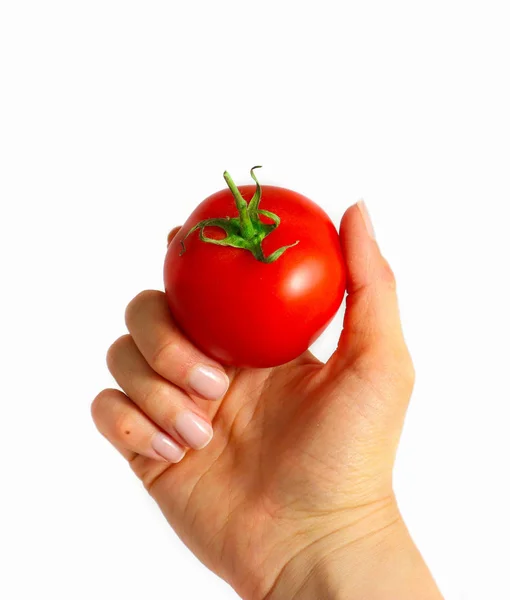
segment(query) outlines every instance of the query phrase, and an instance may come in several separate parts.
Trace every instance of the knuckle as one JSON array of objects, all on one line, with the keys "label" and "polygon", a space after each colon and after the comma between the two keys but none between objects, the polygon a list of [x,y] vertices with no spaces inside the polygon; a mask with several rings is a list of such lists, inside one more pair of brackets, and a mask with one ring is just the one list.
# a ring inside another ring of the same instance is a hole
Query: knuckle
[{"label": "knuckle", "polygon": [[167,395],[167,383],[161,382],[151,386],[144,394],[140,396],[139,404],[143,411],[149,413],[154,413],[160,405],[166,402]]},{"label": "knuckle", "polygon": [[406,390],[412,390],[415,382],[415,368],[407,347],[396,349],[392,352],[383,344],[372,346],[361,354],[355,362],[354,366],[355,370],[367,377],[375,376],[379,375],[390,379],[403,385]]},{"label": "knuckle", "polygon": [[171,388],[165,383],[161,383],[150,390],[140,402],[141,410],[146,413],[149,417],[158,422],[163,429],[170,431],[174,429],[175,411],[175,402],[172,396]]},{"label": "knuckle", "polygon": [[159,373],[166,373],[169,371],[169,367],[173,365],[178,361],[178,357],[182,355],[182,349],[181,345],[177,339],[172,339],[156,349],[156,350],[153,354],[150,361],[151,366]]},{"label": "knuckle", "polygon": [[131,325],[136,319],[141,310],[148,304],[161,296],[162,292],[155,290],[144,290],[136,295],[128,304],[125,311],[125,322],[129,330]]},{"label": "knuckle", "polygon": [[174,415],[169,413],[168,411],[163,411],[158,421],[159,426],[161,427],[163,431],[168,432],[166,433],[174,434],[176,430],[175,423],[175,419]]},{"label": "knuckle", "polygon": [[384,343],[376,341],[370,341],[363,349],[357,358],[355,366],[360,370],[365,372],[376,371],[387,368],[388,364],[389,353]]},{"label": "knuckle", "polygon": [[348,363],[349,371],[352,371],[360,380],[370,379],[377,368],[377,361],[374,357],[373,351],[364,351],[357,355],[353,360]]},{"label": "knuckle", "polygon": [[119,358],[132,343],[132,339],[129,334],[125,334],[117,339],[109,348],[106,355],[106,359],[107,365],[110,371],[118,361]]},{"label": "knuckle", "polygon": [[413,362],[407,349],[405,349],[392,357],[388,367],[391,371],[395,380],[406,392],[410,393],[414,387],[415,379],[415,371]]}]

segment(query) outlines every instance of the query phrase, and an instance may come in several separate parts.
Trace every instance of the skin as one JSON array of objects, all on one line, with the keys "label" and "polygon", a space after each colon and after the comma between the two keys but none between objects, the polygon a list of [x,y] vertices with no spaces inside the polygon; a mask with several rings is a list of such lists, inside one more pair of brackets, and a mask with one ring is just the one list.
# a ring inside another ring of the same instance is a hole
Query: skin
[{"label": "skin", "polygon": [[[437,600],[442,598],[400,515],[392,488],[392,471],[405,414],[414,383],[414,368],[401,331],[394,275],[381,254],[363,204],[348,208],[340,226],[340,240],[347,267],[347,306],[338,349],[325,365],[307,352],[293,362],[273,369],[225,369],[231,385],[222,399],[212,402],[198,396],[190,388],[191,371],[198,363],[224,369],[195,348],[175,327],[163,293],[149,290],[136,296],[125,311],[129,334],[116,341],[109,350],[107,364],[122,390],[104,389],[92,403],[92,414],[99,431],[124,455],[181,539],[207,567],[226,580],[242,598],[257,600],[337,598],[343,600]],[[164,461],[150,446],[158,432],[165,431],[171,438],[185,445],[175,426],[179,414],[186,408],[205,418],[214,428],[214,438],[203,450],[187,449],[183,460],[174,464]]]}]

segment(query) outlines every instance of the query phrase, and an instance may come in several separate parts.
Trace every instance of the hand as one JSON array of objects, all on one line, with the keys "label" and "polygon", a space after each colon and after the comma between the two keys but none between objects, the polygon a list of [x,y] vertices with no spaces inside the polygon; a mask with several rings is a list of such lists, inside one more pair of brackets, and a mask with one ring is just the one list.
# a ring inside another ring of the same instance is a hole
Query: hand
[{"label": "hand", "polygon": [[143,291],[127,306],[126,321],[130,334],[119,338],[109,349],[107,360],[109,369],[124,392],[112,389],[102,391],[93,402],[92,413],[97,427],[126,458],[181,539],[206,566],[230,583],[244,599],[333,598],[342,589],[342,599],[432,599],[440,596],[401,519],[392,489],[392,468],[414,379],[413,365],[402,334],[393,273],[379,251],[364,204],[349,208],[342,219],[340,238],[348,270],[348,297],[343,329],[336,352],[325,365],[308,352],[285,366],[261,370],[224,368],[199,352],[177,329],[162,292]]}]

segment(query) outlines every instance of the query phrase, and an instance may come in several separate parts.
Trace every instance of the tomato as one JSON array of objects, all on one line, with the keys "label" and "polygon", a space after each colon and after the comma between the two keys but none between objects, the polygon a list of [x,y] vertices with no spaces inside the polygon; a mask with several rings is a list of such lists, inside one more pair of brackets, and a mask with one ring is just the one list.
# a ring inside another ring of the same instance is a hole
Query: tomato
[{"label": "tomato", "polygon": [[168,247],[164,267],[164,283],[169,306],[175,320],[185,334],[203,352],[224,364],[242,367],[272,367],[291,361],[307,350],[323,331],[339,309],[345,292],[345,267],[336,227],[320,207],[299,193],[280,187],[265,185],[261,188],[252,169],[251,174],[256,184],[236,187],[226,171],[224,175],[229,187],[206,198],[191,215]]}]

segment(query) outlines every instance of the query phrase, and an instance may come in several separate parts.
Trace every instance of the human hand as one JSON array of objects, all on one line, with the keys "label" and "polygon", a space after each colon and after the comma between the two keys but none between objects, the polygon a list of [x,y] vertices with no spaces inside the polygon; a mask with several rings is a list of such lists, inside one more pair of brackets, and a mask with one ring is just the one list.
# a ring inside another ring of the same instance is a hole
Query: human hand
[{"label": "human hand", "polygon": [[393,494],[392,473],[397,446],[414,381],[413,364],[402,334],[393,273],[379,251],[364,205],[348,208],[341,223],[340,239],[348,270],[347,306],[338,349],[325,365],[308,352],[289,364],[271,369],[225,369],[197,350],[176,328],[162,292],[148,290],[136,296],[125,310],[129,334],[118,339],[109,349],[107,363],[122,390],[106,389],[93,401],[92,414],[99,431],[124,455],[179,536],[205,565],[227,581],[244,599],[339,598],[347,600],[433,600],[441,597],[403,523]]}]

